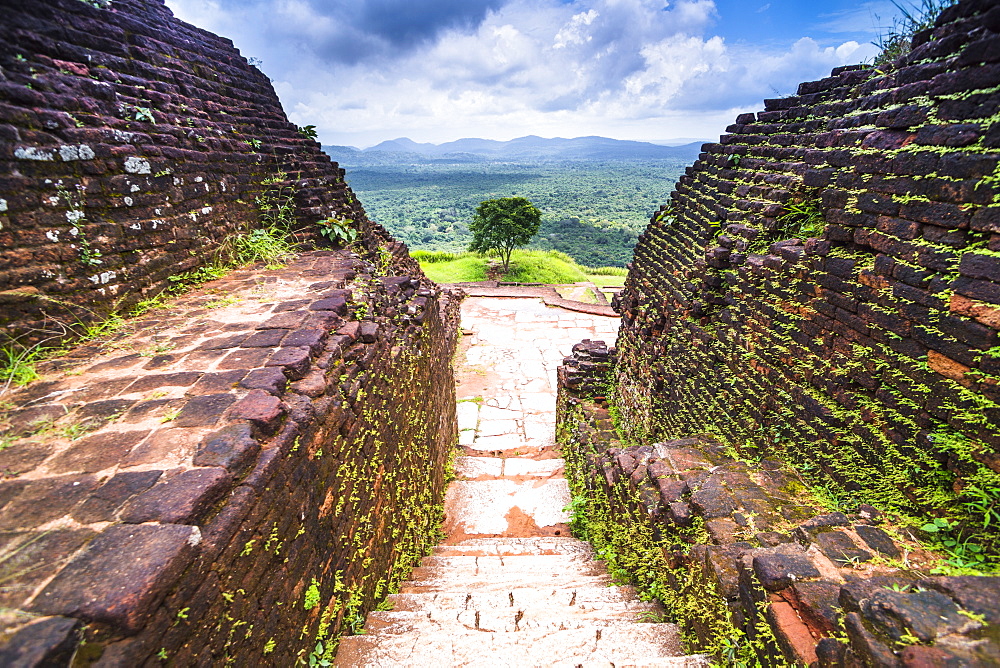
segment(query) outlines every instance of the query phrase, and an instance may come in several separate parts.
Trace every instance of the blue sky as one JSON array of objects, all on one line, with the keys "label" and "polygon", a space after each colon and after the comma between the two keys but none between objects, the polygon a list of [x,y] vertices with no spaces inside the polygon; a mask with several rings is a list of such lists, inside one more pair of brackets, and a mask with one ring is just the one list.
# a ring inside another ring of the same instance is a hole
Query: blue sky
[{"label": "blue sky", "polygon": [[826,77],[833,67],[872,59],[879,25],[890,25],[896,12],[890,0],[849,1],[769,0],[166,0],[177,17],[232,39],[245,56],[260,59],[293,123],[316,125],[323,143],[366,147],[397,136],[438,143],[465,137],[509,139],[530,134],[569,137],[591,135],[651,141],[681,138],[714,139],[741,112],[761,109],[763,99],[794,93],[798,82]]}]

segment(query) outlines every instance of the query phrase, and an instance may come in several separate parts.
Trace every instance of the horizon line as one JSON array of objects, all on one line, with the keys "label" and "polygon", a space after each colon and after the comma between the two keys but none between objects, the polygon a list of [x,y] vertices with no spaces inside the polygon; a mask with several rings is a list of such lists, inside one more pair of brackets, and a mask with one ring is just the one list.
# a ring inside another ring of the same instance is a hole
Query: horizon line
[{"label": "horizon line", "polygon": [[384,143],[404,140],[421,145],[428,145],[437,147],[447,144],[467,140],[493,141],[500,143],[508,143],[519,139],[532,138],[547,140],[567,140],[593,138],[608,139],[615,141],[644,143],[661,146],[682,146],[699,142],[704,143],[716,141],[718,139],[684,137],[657,139],[621,139],[599,135],[583,135],[575,137],[544,137],[539,135],[529,134],[506,140],[477,137],[462,137],[458,139],[436,142],[427,141],[421,142],[402,136],[382,140],[376,143],[362,147],[346,144],[326,143],[321,141],[321,145],[345,147],[361,151],[365,151]]}]

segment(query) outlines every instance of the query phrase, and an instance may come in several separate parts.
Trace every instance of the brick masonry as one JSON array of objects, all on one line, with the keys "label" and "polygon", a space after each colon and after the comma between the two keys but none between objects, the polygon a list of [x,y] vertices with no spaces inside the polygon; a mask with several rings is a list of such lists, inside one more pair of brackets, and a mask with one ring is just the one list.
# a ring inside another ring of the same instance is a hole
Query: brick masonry
[{"label": "brick masonry", "polygon": [[[1000,622],[996,601],[1000,593],[1000,577],[941,576],[929,574],[937,560],[916,541],[898,532],[880,511],[864,503],[850,514],[819,509],[806,492],[806,484],[794,470],[776,459],[744,460],[708,435],[636,445],[618,439],[605,394],[615,357],[603,342],[584,341],[559,369],[558,436],[574,494],[586,496],[591,520],[612,522],[633,534],[654,536],[660,546],[654,559],[644,555],[643,568],[657,568],[675,593],[673,612],[692,651],[717,648],[720,639],[742,649],[742,655],[715,657],[727,665],[876,666],[880,668],[938,665],[986,666],[1000,663],[1000,645],[995,641]],[[594,498],[608,499],[607,517],[598,517]]]},{"label": "brick masonry", "polygon": [[[943,12],[935,26],[914,36],[912,52],[882,69],[841,67],[824,80],[800,84],[797,96],[765,101],[765,111],[741,115],[717,144],[708,144],[639,238],[625,288],[613,304],[623,318],[615,351],[598,342],[582,342],[561,368],[558,431],[575,493],[607,502],[605,522],[629,527],[637,545],[644,536],[663,548],[654,558],[677,594],[677,612],[693,645],[712,646],[732,623],[764,665],[995,665],[1000,659],[996,643],[998,578],[931,575],[945,546],[919,527],[934,518],[948,518],[952,540],[967,540],[994,556],[1000,549],[995,511],[1000,483],[1000,72],[1000,8],[993,2],[966,0]],[[811,484],[831,490],[844,510],[834,514],[808,502]]]},{"label": "brick masonry", "polygon": [[87,343],[41,365],[44,379],[5,395],[0,417],[0,570],[3,574],[0,665],[109,665],[289,664],[332,656],[338,635],[353,630],[438,537],[446,460],[457,439],[452,369],[460,294],[430,283],[402,245],[369,220],[346,184],[343,170],[289,122],[267,77],[243,58],[230,41],[174,19],[162,0],[0,2],[0,340],[26,346],[159,294],[179,275],[210,262],[229,236],[263,224],[262,198],[291,195],[298,240],[315,241],[315,222],[329,216],[350,219],[360,235],[354,251],[306,250],[282,269],[244,268],[128,323],[112,336]]},{"label": "brick masonry", "polygon": [[[371,223],[344,181],[344,171],[289,122],[266,75],[246,61],[228,40],[175,19],[161,0],[114,0],[104,9],[79,0],[0,1],[0,35],[0,248],[0,338],[17,338],[23,345],[65,330],[66,326],[127,307],[172,285],[168,279],[208,262],[228,235],[259,226],[259,195],[292,194],[301,238],[312,237],[313,222],[332,215],[353,220],[362,231],[366,247],[392,242],[383,229]],[[405,250],[394,248],[398,260],[404,262]]]},{"label": "brick masonry", "polygon": [[452,359],[457,339],[458,301],[453,293],[423,286],[419,278],[379,273],[376,266],[347,251],[318,251],[301,255],[284,268],[239,270],[134,321],[112,339],[82,346],[42,368],[46,378],[5,397],[13,407],[0,412],[0,471],[0,564],[4,633],[0,642],[0,665],[61,665],[78,650],[78,661],[105,666],[136,666],[167,656],[176,666],[219,663],[289,665],[310,654],[320,640],[332,651],[337,635],[360,622],[437,540],[444,492],[444,466],[457,440]]},{"label": "brick masonry", "polygon": [[[964,489],[994,487],[1000,480],[1000,160],[1000,47],[1000,10],[994,3],[967,1],[944,12],[936,27],[914,37],[914,51],[883,71],[859,67],[839,68],[827,79],[801,84],[796,96],[766,101],[765,111],[740,116],[718,143],[708,145],[639,239],[628,279],[616,305],[622,316],[616,377],[622,421],[631,438],[661,440],[709,432],[731,443],[818,470],[848,498],[921,512],[947,513]],[[811,233],[792,234],[795,207],[815,210],[822,218]]]}]

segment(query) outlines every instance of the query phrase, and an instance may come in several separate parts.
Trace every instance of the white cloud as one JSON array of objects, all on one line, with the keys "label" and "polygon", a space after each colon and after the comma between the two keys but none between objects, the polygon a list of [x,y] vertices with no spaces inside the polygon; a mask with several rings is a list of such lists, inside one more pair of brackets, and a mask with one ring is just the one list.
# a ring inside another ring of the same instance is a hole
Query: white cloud
[{"label": "white cloud", "polygon": [[330,0],[318,9],[318,0],[168,0],[168,5],[184,19],[233,39],[246,55],[260,57],[293,122],[316,125],[325,144],[370,145],[391,137],[408,136],[418,141],[443,141],[469,136],[507,139],[522,135],[575,136],[591,134],[640,139],[662,139],[674,136],[717,136],[739,111],[759,109],[763,98],[793,91],[797,82],[829,75],[830,68],[867,57],[866,49],[854,42],[823,46],[811,39],[801,39],[778,51],[730,45],[712,30],[719,14],[712,0],[534,0],[410,0],[411,5],[434,7],[434,16],[415,28],[370,18],[373,9],[403,0]]},{"label": "white cloud", "polygon": [[562,48],[569,44],[582,44],[592,40],[592,36],[587,34],[586,27],[591,25],[599,15],[597,11],[591,9],[586,12],[574,15],[569,23],[558,32],[555,37],[553,48],[557,49]]}]

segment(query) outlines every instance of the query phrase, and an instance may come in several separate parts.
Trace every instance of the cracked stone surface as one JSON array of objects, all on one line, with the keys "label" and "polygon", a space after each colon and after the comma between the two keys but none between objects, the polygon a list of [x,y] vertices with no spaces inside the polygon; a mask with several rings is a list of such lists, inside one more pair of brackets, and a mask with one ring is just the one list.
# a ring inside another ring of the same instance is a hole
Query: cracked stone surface
[{"label": "cracked stone surface", "polygon": [[650,622],[663,613],[658,604],[642,601],[632,587],[616,586],[588,544],[571,537],[564,508],[570,499],[561,459],[555,449],[556,368],[581,338],[614,340],[619,319],[547,307],[538,299],[467,298],[462,307],[464,339],[456,370],[461,455],[456,461],[457,479],[449,487],[446,499],[445,542],[436,548],[389,599],[393,609],[369,613],[364,634],[341,639],[336,666],[706,666],[702,656],[683,656],[676,625]]}]

